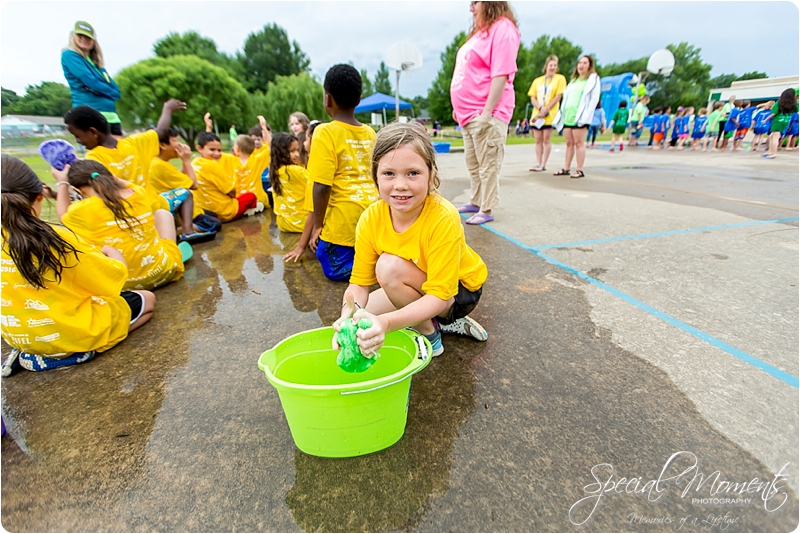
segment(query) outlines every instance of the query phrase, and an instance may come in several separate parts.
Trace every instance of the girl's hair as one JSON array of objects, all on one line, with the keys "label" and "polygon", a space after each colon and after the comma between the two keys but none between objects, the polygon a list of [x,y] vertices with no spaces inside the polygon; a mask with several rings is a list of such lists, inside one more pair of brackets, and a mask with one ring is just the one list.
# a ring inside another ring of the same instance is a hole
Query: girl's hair
[{"label": "girl's hair", "polygon": [[470,33],[470,37],[479,31],[483,31],[487,33],[493,24],[500,18],[505,17],[509,19],[514,25],[518,27],[517,20],[512,9],[508,1],[485,1],[478,3],[480,11],[477,24],[473,23]]},{"label": "girl's hair", "polygon": [[132,207],[128,201],[120,197],[119,192],[124,188],[103,164],[90,160],[77,160],[70,167],[68,174],[68,182],[75,188],[86,186],[92,187],[95,193],[112,212],[119,228],[124,222],[126,229],[131,229],[134,223],[138,223],[138,219],[127,210]]},{"label": "girl's hair", "polygon": [[87,55],[75,42],[75,36],[74,32],[70,32],[67,48],[79,54],[85,59],[90,59],[98,69],[104,68],[104,61],[101,48],[97,40],[94,40],[94,45]]},{"label": "girl's hair", "polygon": [[62,270],[69,255],[74,254],[77,261],[78,251],[58,234],[49,224],[39,219],[32,211],[32,205],[42,193],[43,185],[33,170],[20,159],[2,153],[2,193],[1,197],[3,245],[20,273],[27,282],[36,288],[44,289],[48,271],[53,271],[55,282],[60,283]]},{"label": "girl's hair", "polygon": [[622,100],[619,105],[619,108],[627,108],[627,102],[626,100]]},{"label": "girl's hair", "polygon": [[699,109],[698,112],[700,115],[704,115],[707,114],[707,109],[704,107],[703,107]]},{"label": "girl's hair", "polygon": [[279,132],[273,136],[270,149],[270,155],[271,159],[269,169],[269,178],[272,186],[273,194],[282,195],[282,189],[279,177],[279,171],[282,167],[293,164],[290,154],[290,147],[293,142],[298,142],[297,137],[290,133]]},{"label": "girl's hair", "polygon": [[[595,61],[593,57],[589,54],[585,54],[578,57],[578,62],[585,57],[589,60],[589,69],[587,73],[587,76],[593,73],[596,73],[595,65]],[[572,73],[571,78],[573,81],[579,77],[577,61]]]},{"label": "girl's hair", "polygon": [[307,166],[309,154],[305,149],[305,140],[308,134],[308,129],[299,133],[296,137],[298,141],[299,145],[300,157],[300,162],[303,166]]},{"label": "girl's hair", "polygon": [[429,192],[435,191],[440,185],[440,181],[434,148],[426,131],[419,123],[400,123],[394,122],[383,128],[378,132],[371,156],[371,170],[373,179],[376,185],[378,184],[378,164],[385,155],[405,145],[411,145],[427,166],[430,174],[429,183]]},{"label": "girl's hair", "polygon": [[780,96],[778,102],[779,112],[783,114],[793,114],[796,110],[796,94],[794,89],[788,88],[783,91]]},{"label": "girl's hair", "polygon": [[289,116],[291,117],[295,117],[302,126],[304,132],[308,129],[310,121],[308,116],[302,112],[296,111]]},{"label": "girl's hair", "polygon": [[555,61],[557,65],[558,63],[558,56],[557,56],[553,54],[549,55],[544,63],[542,70],[543,73],[546,73],[548,64],[552,61]]}]

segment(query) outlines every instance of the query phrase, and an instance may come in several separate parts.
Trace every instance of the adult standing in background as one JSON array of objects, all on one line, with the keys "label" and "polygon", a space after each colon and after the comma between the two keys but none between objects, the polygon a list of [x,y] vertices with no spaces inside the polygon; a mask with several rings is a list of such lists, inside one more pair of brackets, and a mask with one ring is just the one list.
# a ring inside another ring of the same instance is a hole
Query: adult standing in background
[{"label": "adult standing in background", "polygon": [[534,109],[531,121],[535,143],[535,152],[537,164],[529,171],[540,172],[546,170],[546,166],[551,150],[551,137],[553,128],[552,124],[558,112],[562,95],[567,85],[566,79],[563,75],[558,73],[558,57],[554,55],[549,55],[546,60],[543,69],[544,75],[537,78],[533,81],[528,92]]},{"label": "adult standing in background", "polygon": [[513,80],[517,69],[516,61],[520,40],[516,19],[507,1],[474,1],[469,4],[473,19],[472,29],[466,42],[458,51],[450,89],[454,120],[462,127],[466,161],[471,180],[470,202],[460,207],[458,212],[475,213],[465,223],[477,225],[494,220],[492,211],[498,204],[499,173],[502,165],[506,138],[515,103]]},{"label": "adult standing in background", "polygon": [[640,137],[644,127],[644,121],[649,111],[647,105],[650,100],[648,96],[641,96],[632,111],[630,119],[630,133],[628,146],[638,146],[638,140]]},{"label": "adult standing in background", "polygon": [[[571,81],[565,89],[562,101],[561,114],[557,122],[556,127],[562,126],[566,147],[565,167],[560,171],[553,174],[557,176],[564,176],[569,175],[573,178],[584,178],[583,166],[586,152],[585,143],[586,135],[600,97],[601,89],[600,79],[595,70],[594,59],[588,55],[583,55],[579,59],[571,77]],[[577,160],[577,170],[573,173],[569,173],[573,157]]]},{"label": "adult standing in background", "polygon": [[84,21],[77,21],[70,35],[67,48],[62,51],[61,64],[71,92],[73,108],[84,105],[94,108],[105,117],[110,126],[112,135],[117,136],[122,136],[121,121],[116,112],[116,103],[120,98],[120,90],[106,70],[103,55],[92,26]]}]

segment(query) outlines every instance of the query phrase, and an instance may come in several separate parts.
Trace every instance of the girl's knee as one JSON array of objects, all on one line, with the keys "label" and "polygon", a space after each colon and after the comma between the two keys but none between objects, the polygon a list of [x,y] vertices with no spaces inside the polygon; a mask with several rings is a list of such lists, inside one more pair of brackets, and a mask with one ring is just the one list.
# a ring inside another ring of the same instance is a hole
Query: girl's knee
[{"label": "girl's knee", "polygon": [[156,301],[156,297],[154,293],[150,291],[142,290],[138,292],[143,296],[144,300],[144,306],[143,313],[149,313],[153,312],[155,307]]},{"label": "girl's knee", "polygon": [[396,284],[406,284],[414,270],[419,270],[413,263],[398,256],[392,254],[384,253],[379,258],[376,264],[375,271],[378,282],[383,288]]}]

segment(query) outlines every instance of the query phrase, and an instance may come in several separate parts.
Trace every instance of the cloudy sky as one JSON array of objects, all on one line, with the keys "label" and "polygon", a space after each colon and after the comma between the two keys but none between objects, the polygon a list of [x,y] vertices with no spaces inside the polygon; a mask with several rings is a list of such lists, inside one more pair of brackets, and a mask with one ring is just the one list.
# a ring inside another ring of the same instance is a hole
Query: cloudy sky
[{"label": "cloudy sky", "polygon": [[[423,67],[402,75],[400,91],[404,96],[425,95],[440,66],[440,54],[459,31],[468,29],[471,19],[468,1],[275,2],[271,1],[224,2],[196,1],[157,2],[114,0],[99,2],[46,1],[4,1],[0,13],[0,84],[23,95],[26,86],[52,80],[65,83],[60,65],[60,55],[75,20],[87,20],[94,26],[112,76],[124,67],[153,56],[153,43],[170,32],[195,31],[214,40],[222,52],[233,53],[242,47],[247,35],[273,22],[283,27],[311,59],[311,72],[321,80],[330,65],[350,61],[359,69],[366,68],[372,77],[392,43],[409,40],[422,51]],[[513,1],[523,42],[529,44],[542,34],[562,35],[594,55],[601,64],[647,56],[666,45],[686,41],[702,49],[702,59],[713,66],[712,75],[760,70],[772,77],[798,75],[799,23],[798,7],[793,2],[729,1],[701,2],[615,2]]]}]

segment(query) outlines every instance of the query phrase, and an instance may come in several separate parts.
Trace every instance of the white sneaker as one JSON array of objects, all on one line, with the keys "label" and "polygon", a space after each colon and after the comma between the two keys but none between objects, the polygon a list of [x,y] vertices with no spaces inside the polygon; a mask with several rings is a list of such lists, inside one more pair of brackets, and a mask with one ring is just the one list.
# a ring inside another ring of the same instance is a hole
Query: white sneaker
[{"label": "white sneaker", "polygon": [[258,202],[256,207],[245,211],[243,214],[245,216],[251,216],[264,210],[264,205],[262,202]]},{"label": "white sneaker", "polygon": [[445,325],[440,323],[441,332],[444,333],[461,335],[471,337],[479,341],[486,341],[488,338],[488,334],[482,326],[475,320],[468,316],[463,318],[455,320],[453,323]]}]

